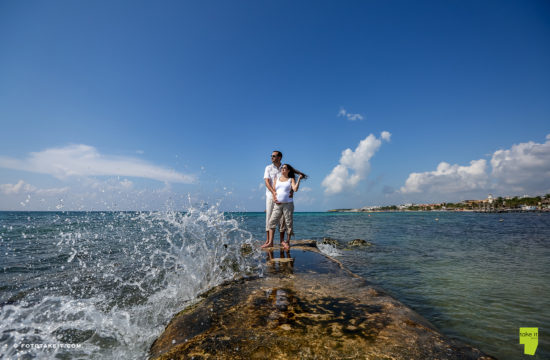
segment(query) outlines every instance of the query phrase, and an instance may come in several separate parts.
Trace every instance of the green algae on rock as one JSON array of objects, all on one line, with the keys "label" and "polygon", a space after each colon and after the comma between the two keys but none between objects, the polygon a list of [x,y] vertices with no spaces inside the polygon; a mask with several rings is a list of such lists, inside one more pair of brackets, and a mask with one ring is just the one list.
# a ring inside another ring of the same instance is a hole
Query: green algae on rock
[{"label": "green algae on rock", "polygon": [[201,301],[177,314],[151,347],[150,354],[152,359],[217,359],[221,358],[242,359],[310,359],[368,359],[493,359],[479,350],[448,338],[441,334],[426,320],[412,310],[343,267],[340,263],[319,253],[313,241],[293,241],[290,252],[275,248],[266,249],[267,273],[265,277],[238,280],[223,284],[207,292]]}]

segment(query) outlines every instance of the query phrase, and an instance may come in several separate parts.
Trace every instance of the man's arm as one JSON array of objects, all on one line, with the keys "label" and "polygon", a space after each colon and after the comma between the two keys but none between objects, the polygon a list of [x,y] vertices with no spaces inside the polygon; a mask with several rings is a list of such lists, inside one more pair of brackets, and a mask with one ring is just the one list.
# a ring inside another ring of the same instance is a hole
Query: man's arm
[{"label": "man's arm", "polygon": [[268,190],[272,193],[274,201],[275,199],[276,201],[276,193],[273,187],[269,178],[264,178],[265,184]]}]

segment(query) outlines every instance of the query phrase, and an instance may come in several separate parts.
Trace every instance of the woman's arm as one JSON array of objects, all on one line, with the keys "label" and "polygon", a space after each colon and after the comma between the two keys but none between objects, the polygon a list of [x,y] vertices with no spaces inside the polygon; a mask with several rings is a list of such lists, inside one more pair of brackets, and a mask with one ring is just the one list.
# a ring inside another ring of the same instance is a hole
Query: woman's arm
[{"label": "woman's arm", "polygon": [[291,180],[291,186],[294,192],[297,192],[299,188],[301,177],[302,179],[302,175],[300,174],[298,178],[298,180],[296,183],[295,181],[292,177]]}]

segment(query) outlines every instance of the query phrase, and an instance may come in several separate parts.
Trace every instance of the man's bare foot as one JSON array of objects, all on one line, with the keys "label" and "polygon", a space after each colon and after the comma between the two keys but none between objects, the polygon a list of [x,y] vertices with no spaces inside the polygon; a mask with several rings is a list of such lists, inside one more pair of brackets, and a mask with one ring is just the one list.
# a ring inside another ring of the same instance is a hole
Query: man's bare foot
[{"label": "man's bare foot", "polygon": [[287,251],[291,249],[290,248],[289,243],[285,241],[286,242],[282,242],[283,249]]},{"label": "man's bare foot", "polygon": [[263,248],[273,247],[273,243],[265,243],[265,244],[260,247]]}]

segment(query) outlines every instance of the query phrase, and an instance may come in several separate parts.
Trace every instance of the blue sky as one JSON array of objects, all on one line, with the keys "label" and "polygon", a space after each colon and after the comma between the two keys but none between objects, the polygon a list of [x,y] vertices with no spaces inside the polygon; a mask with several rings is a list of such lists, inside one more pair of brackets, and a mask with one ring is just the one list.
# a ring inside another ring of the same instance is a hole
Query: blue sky
[{"label": "blue sky", "polygon": [[455,201],[494,195],[550,194],[550,49],[550,3],[546,1],[166,1],[0,1],[0,210],[180,209],[190,202],[219,203],[223,210],[263,211],[262,175],[272,149],[282,150],[285,160],[310,176],[296,197],[296,211],[418,202]]}]

